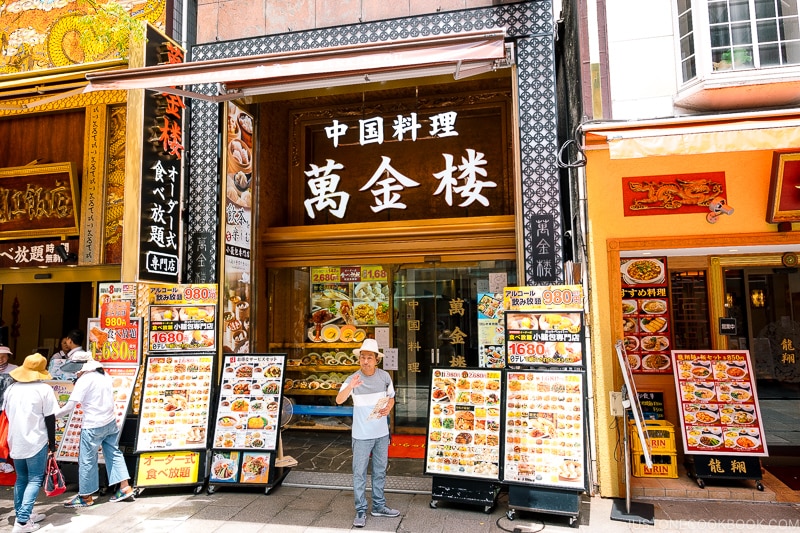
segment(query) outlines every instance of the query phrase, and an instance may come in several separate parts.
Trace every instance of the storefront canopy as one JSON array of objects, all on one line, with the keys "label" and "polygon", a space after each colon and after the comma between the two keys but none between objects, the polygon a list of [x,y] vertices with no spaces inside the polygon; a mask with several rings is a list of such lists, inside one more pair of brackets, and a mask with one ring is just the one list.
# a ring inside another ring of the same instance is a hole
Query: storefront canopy
[{"label": "storefront canopy", "polygon": [[[86,75],[89,84],[84,91],[146,89],[217,102],[263,94],[445,74],[452,74],[456,79],[493,70],[506,64],[505,30],[493,29],[451,35],[269,54],[236,58],[221,59],[92,73]],[[190,85],[217,84],[217,93],[209,95],[191,91]]]},{"label": "storefront canopy", "polygon": [[800,109],[793,112],[784,111],[774,113],[770,112],[708,117],[686,117],[657,121],[590,123],[583,126],[587,149],[600,145],[607,146],[611,159],[625,159],[661,156],[761,150],[776,150],[800,147]]}]

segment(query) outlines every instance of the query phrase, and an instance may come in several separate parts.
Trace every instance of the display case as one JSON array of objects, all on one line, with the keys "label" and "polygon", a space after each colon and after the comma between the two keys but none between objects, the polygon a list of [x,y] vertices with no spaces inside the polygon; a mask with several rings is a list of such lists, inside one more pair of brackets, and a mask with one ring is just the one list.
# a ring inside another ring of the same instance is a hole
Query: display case
[{"label": "display case", "polygon": [[[358,358],[353,354],[353,350],[359,347],[360,343],[325,342],[321,343],[309,342],[279,348],[288,353],[283,393],[293,400],[295,417],[288,427],[319,430],[350,430],[352,411],[352,405],[336,405],[335,398],[345,379],[359,369]],[[277,346],[270,347],[278,350]]]}]

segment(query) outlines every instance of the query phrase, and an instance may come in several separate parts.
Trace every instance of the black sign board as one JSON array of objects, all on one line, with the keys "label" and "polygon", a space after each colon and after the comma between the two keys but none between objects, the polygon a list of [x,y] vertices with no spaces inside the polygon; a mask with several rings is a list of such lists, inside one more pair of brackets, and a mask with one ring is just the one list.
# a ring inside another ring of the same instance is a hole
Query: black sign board
[{"label": "black sign board", "polygon": [[719,328],[720,334],[730,336],[736,336],[738,333],[736,318],[725,318],[721,317],[719,320]]},{"label": "black sign board", "polygon": [[664,396],[663,392],[654,392],[638,391],[637,393],[643,416],[645,420],[664,420]]},{"label": "black sign board", "polygon": [[[174,283],[180,282],[181,261],[180,252],[182,180],[183,176],[183,111],[185,106],[182,98],[171,94],[146,91],[144,100],[142,168],[140,210],[139,280]],[[168,63],[182,63],[184,59],[183,49],[148,25],[145,55],[146,66]]]},{"label": "black sign board", "polygon": [[533,215],[530,221],[531,226],[530,230],[531,248],[530,253],[534,267],[534,275],[529,285],[544,285],[554,283],[558,281],[556,242],[555,222],[551,214]]}]

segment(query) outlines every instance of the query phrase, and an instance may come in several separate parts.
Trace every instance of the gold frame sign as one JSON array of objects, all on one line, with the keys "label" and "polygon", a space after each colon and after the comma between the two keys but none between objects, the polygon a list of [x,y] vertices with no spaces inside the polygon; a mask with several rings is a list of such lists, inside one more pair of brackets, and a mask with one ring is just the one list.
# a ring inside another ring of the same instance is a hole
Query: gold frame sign
[{"label": "gold frame sign", "polygon": [[0,168],[0,240],[79,235],[79,221],[76,167],[73,162],[17,167]]}]

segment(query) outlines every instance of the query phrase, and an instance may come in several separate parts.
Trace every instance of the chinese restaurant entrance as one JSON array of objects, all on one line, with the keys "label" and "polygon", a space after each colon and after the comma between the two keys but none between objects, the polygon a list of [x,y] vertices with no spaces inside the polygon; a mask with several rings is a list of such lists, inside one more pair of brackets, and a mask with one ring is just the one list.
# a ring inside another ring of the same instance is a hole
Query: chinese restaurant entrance
[{"label": "chinese restaurant entrance", "polygon": [[750,351],[756,373],[758,394],[770,455],[795,455],[800,446],[800,432],[798,428],[798,414],[800,410],[800,365],[797,360],[797,352],[800,346],[800,274],[796,268],[771,268],[755,265],[751,259],[751,266],[724,269],[726,316],[736,319],[737,334],[728,338],[728,348]]},{"label": "chinese restaurant entrance", "polygon": [[395,378],[397,397],[395,419],[395,431],[399,433],[424,433],[427,426],[427,406],[432,367],[478,367],[478,323],[477,308],[478,294],[489,292],[489,274],[498,275],[510,285],[516,284],[516,263],[512,261],[479,261],[471,263],[443,263],[433,262],[422,265],[401,265],[393,277],[394,338],[392,345],[398,349],[399,363]]}]

